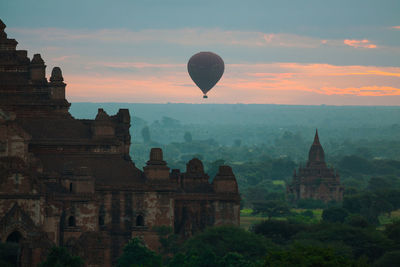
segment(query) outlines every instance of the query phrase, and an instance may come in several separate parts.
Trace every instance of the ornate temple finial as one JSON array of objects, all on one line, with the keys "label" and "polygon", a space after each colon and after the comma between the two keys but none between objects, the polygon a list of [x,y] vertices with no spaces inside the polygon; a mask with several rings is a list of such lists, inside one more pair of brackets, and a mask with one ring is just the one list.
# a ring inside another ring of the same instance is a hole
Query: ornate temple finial
[{"label": "ornate temple finial", "polygon": [[63,82],[64,79],[63,78],[61,69],[58,67],[54,67],[51,74],[50,81],[53,82]]},{"label": "ornate temple finial", "polygon": [[34,54],[34,55],[32,59],[31,64],[45,65],[44,64],[44,60],[42,59],[40,54]]},{"label": "ornate temple finial", "polygon": [[150,155],[150,160],[153,161],[163,161],[163,152],[161,148],[151,148]]},{"label": "ornate temple finial", "polygon": [[147,165],[166,165],[166,163],[163,159],[163,152],[161,148],[151,148],[150,154],[150,158],[148,162],[147,160]]}]

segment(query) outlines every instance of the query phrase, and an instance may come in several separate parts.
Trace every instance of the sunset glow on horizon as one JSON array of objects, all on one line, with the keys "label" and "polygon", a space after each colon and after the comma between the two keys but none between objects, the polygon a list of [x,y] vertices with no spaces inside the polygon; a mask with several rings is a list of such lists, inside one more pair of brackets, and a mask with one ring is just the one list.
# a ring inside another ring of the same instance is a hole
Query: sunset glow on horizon
[{"label": "sunset glow on horizon", "polygon": [[[15,38],[20,44],[18,48],[41,54],[46,63],[48,76],[54,66],[61,67],[67,87],[67,97],[70,102],[217,103],[239,103],[313,105],[325,104],[334,105],[400,105],[400,22],[395,15],[400,8],[399,3],[388,1],[392,6],[390,10],[372,2],[360,8],[366,13],[374,13],[378,19],[369,19],[341,8],[342,2],[322,6],[315,0],[306,5],[310,9],[303,14],[294,8],[281,13],[278,4],[270,2],[248,4],[247,11],[241,11],[241,4],[224,6],[224,11],[208,10],[194,3],[153,6],[149,4],[125,3],[108,11],[109,5],[106,1],[96,1],[96,11],[107,14],[107,22],[92,14],[89,5],[76,12],[74,22],[67,18],[73,9],[72,5],[64,4],[57,17],[42,18],[37,10],[45,4],[48,9],[55,8],[54,3],[46,1],[37,6],[31,5],[25,6],[21,0],[8,5],[0,4],[0,16],[7,25],[6,32],[10,38]],[[186,68],[187,60],[194,54],[201,51],[212,51],[220,55],[225,61],[225,73],[214,89],[209,92],[209,99],[203,101],[201,92],[190,79]],[[269,13],[265,18],[260,10],[269,9],[273,6],[277,8],[275,13]],[[205,21],[198,18],[205,9],[210,19]],[[204,6],[211,8],[213,2],[205,1]],[[19,15],[14,12],[18,9],[26,10]],[[129,14],[125,9],[131,9],[136,15]],[[237,16],[235,12],[244,12],[243,17]],[[188,14],[194,18],[187,23]],[[325,20],[321,14],[328,16],[331,20]],[[310,19],[298,19],[303,16],[310,16]],[[173,9],[175,17],[170,16]]]}]

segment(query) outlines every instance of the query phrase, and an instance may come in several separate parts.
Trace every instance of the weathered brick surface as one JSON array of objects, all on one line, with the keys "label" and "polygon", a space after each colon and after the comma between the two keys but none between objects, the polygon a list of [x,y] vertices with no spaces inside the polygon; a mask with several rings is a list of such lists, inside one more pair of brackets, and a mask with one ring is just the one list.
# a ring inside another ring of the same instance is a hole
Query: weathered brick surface
[{"label": "weathered brick surface", "polygon": [[154,226],[168,226],[184,237],[188,237],[208,226],[226,224],[239,225],[239,195],[235,177],[228,166],[222,166],[213,183],[209,183],[200,160],[194,159],[188,163],[186,173],[175,170],[171,172],[163,158],[161,149],[153,149],[144,171],[137,169],[129,157],[131,138],[129,133],[130,115],[128,110],[122,109],[112,117],[100,108],[95,120],[78,120],[72,117],[68,111],[70,105],[65,98],[65,85],[60,68],[54,67],[48,82],[45,72],[46,66],[41,56],[37,54],[30,61],[26,51],[16,50],[17,41],[8,38],[4,31],[5,26],[0,20],[0,238],[1,242],[18,241],[21,249],[21,266],[35,266],[46,257],[49,249],[54,245],[65,246],[75,254],[84,258],[87,266],[111,266],[116,261],[128,239],[137,236],[142,237],[150,248],[156,250],[160,246]]}]

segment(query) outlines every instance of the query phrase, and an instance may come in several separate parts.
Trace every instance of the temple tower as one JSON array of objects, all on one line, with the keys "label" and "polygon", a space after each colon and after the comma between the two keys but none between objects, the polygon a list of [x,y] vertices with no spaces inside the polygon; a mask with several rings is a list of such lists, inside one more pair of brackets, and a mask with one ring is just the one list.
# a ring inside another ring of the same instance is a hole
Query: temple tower
[{"label": "temple tower", "polygon": [[325,161],[325,155],[324,150],[320,142],[317,129],[316,131],[314,140],[310,148],[308,160],[305,167],[299,167],[298,172],[294,171],[292,182],[287,187],[287,194],[295,201],[302,199],[317,199],[325,202],[334,201],[342,201],[344,188],[340,183],[340,178],[337,172],[335,172],[333,168],[328,168]]}]

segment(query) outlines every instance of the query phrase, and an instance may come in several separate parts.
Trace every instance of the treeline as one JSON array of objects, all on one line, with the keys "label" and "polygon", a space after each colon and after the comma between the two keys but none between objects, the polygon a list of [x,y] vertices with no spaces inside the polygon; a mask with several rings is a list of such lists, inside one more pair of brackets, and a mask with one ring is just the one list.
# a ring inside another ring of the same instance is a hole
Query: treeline
[{"label": "treeline", "polygon": [[[159,229],[159,240],[161,245],[157,251],[151,251],[140,238],[134,238],[125,246],[122,254],[119,258],[116,267],[136,266],[159,267],[163,266],[184,267],[194,266],[199,267],[224,266],[229,267],[292,266],[345,266],[364,267],[368,266],[385,267],[398,266],[400,258],[400,222],[388,224],[383,231],[379,231],[369,224],[362,218],[355,216],[349,216],[342,222],[332,222],[327,219],[319,223],[311,225],[292,221],[274,220],[267,220],[256,225],[249,231],[233,226],[223,226],[209,228],[185,241],[173,234],[167,228]],[[64,248],[53,248],[48,257],[40,266],[59,266],[80,267],[84,264],[82,260],[71,255]],[[323,218],[329,218],[333,215],[328,215]]]}]

